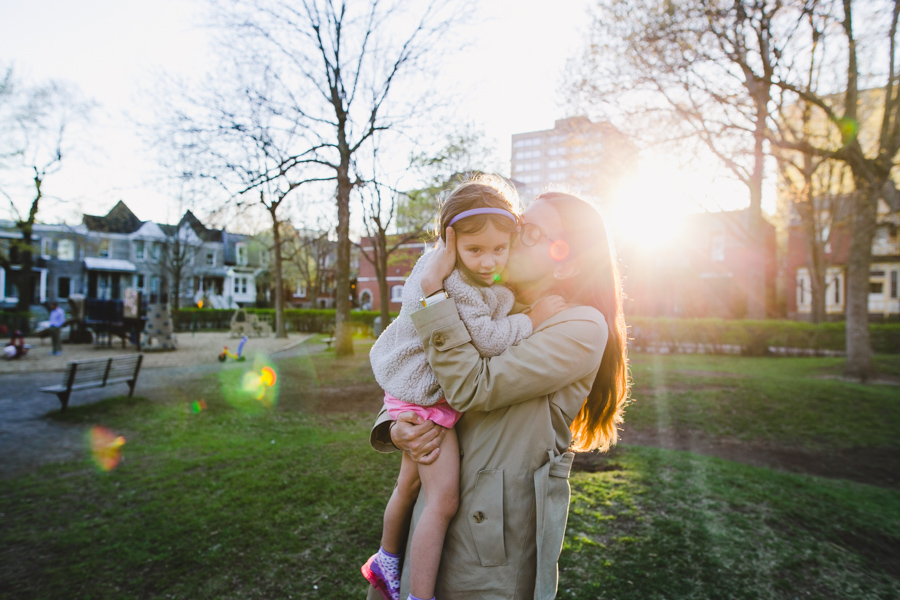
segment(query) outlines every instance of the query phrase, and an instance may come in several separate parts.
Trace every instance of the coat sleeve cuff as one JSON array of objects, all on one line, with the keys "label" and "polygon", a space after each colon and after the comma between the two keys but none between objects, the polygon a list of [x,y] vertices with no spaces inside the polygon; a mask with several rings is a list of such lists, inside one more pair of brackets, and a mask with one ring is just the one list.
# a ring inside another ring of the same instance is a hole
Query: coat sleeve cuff
[{"label": "coat sleeve cuff", "polygon": [[390,435],[390,425],[392,421],[386,409],[382,408],[378,415],[370,433],[370,444],[376,451],[384,453],[390,453],[398,450],[393,444]]},{"label": "coat sleeve cuff", "polygon": [[468,331],[459,316],[455,301],[451,298],[421,309],[411,314],[411,318],[421,341],[426,351],[430,345],[438,351],[446,351],[472,341]]}]

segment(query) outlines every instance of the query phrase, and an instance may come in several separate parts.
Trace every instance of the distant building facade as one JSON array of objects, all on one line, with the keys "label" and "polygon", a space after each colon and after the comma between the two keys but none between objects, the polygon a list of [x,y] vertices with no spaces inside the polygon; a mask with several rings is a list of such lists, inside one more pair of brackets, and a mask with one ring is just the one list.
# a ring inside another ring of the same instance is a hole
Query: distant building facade
[{"label": "distant building facade", "polygon": [[[422,241],[412,241],[403,244],[389,257],[388,266],[387,282],[389,293],[389,310],[393,312],[399,311],[402,305],[402,298],[405,283],[416,262],[427,250],[427,243]],[[380,288],[374,265],[364,255],[373,256],[373,239],[368,237],[363,237],[360,241],[360,250],[362,255],[359,259],[359,273],[356,287],[359,308],[380,311],[381,307]],[[397,242],[397,236],[389,236],[389,244]]]},{"label": "distant building facade", "polygon": [[[746,318],[750,285],[750,276],[757,254],[747,235],[749,220],[748,210],[692,214],[686,220],[683,230],[667,247],[650,249],[636,246],[618,248],[624,279],[626,315],[662,317],[714,317],[730,319]],[[777,273],[775,227],[764,220],[763,227],[763,264],[767,315],[776,315],[775,290]]]},{"label": "distant building facade", "polygon": [[553,129],[512,134],[511,178],[525,204],[550,186],[559,185],[575,192],[593,197],[602,201],[625,174],[634,168],[637,162],[637,148],[609,122],[592,122],[588,117],[580,116],[557,120]]},{"label": "distant building facade", "polygon": [[[64,301],[72,294],[83,294],[87,299],[114,300],[122,299],[126,287],[141,291],[147,302],[167,302],[174,288],[173,272],[179,273],[181,279],[179,305],[195,305],[205,299],[208,306],[222,308],[253,305],[256,301],[256,279],[268,263],[268,252],[253,237],[205,227],[189,210],[176,226],[139,220],[121,200],[105,216],[84,215],[82,223],[75,226],[38,224],[34,226],[35,286],[32,302]],[[10,308],[18,301],[18,292],[0,267],[0,306]],[[0,221],[0,243],[21,236],[12,222]],[[175,240],[182,249],[179,259],[183,264],[181,269],[172,269],[173,247]]]},{"label": "distant building facade", "polygon": [[[874,321],[900,320],[900,234],[900,214],[882,200],[878,208],[877,227],[873,240],[869,279],[868,310],[870,319]],[[785,263],[788,317],[793,319],[810,320],[812,313],[812,278],[807,259],[807,239],[798,217],[794,214],[789,227],[787,253]],[[850,242],[850,233],[845,219],[839,215],[832,231],[827,231],[823,238],[828,240],[824,249],[824,257],[827,262],[825,284],[825,313],[828,320],[843,320],[846,312],[847,270]]]}]

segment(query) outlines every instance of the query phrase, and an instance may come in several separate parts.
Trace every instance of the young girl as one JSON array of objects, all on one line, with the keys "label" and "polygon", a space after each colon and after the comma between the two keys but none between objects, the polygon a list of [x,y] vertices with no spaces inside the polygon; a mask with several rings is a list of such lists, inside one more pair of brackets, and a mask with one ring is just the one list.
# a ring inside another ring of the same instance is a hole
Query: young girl
[{"label": "young girl", "polygon": [[449,297],[453,299],[475,346],[483,357],[500,355],[508,347],[531,335],[533,328],[566,307],[559,296],[545,298],[528,314],[508,315],[514,304],[513,292],[497,283],[506,264],[511,240],[518,227],[518,208],[515,192],[497,176],[482,176],[458,185],[441,206],[439,231],[445,243],[447,227],[454,227],[458,258],[457,267],[444,282],[444,290],[428,298],[422,298],[421,275],[430,255],[422,256],[405,283],[400,315],[380,336],[370,352],[370,359],[376,379],[385,391],[385,408],[394,420],[402,412],[411,411],[447,429],[438,458],[431,465],[419,465],[404,453],[397,483],[385,511],[381,548],[362,568],[363,575],[388,600],[399,600],[400,561],[412,511],[421,486],[426,501],[410,544],[410,600],[432,600],[446,530],[457,509],[459,490],[459,449],[454,427],[461,414],[449,406],[428,363],[410,315],[423,306]]}]

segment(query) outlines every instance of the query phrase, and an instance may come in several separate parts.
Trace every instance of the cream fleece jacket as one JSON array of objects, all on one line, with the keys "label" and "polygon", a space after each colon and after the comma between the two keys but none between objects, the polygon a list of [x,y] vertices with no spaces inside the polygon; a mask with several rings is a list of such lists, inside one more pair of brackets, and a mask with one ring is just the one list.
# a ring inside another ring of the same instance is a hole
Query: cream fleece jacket
[{"label": "cream fleece jacket", "polygon": [[[421,284],[422,272],[431,255],[426,254],[418,260],[404,286],[401,313],[383,332],[370,351],[370,360],[377,383],[389,394],[408,403],[431,407],[442,399],[444,395],[428,363],[423,346],[409,315],[422,308],[420,299],[423,295]],[[509,289],[498,284],[488,287],[472,284],[457,268],[444,282],[444,289],[455,301],[458,312],[480,354],[485,357],[495,357],[532,333],[532,320],[525,314],[509,315],[514,303],[514,295]]]}]

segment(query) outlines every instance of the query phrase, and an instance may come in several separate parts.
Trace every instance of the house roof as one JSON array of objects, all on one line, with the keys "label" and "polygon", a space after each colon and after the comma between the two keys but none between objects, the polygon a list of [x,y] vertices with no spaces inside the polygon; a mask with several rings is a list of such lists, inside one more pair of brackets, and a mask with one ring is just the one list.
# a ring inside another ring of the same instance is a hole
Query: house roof
[{"label": "house roof", "polygon": [[144,222],[137,218],[121,199],[105,216],[83,215],[83,224],[91,231],[110,233],[117,233],[130,234],[140,229]]},{"label": "house roof", "polygon": [[189,224],[198,237],[205,242],[223,242],[222,230],[212,229],[205,227],[202,222],[188,209],[179,223],[179,226],[184,223]]}]

